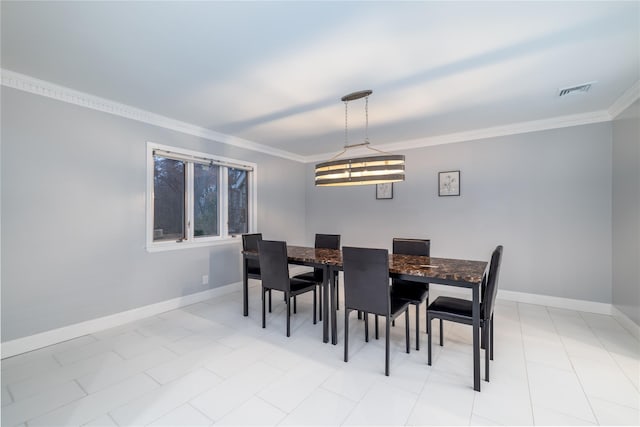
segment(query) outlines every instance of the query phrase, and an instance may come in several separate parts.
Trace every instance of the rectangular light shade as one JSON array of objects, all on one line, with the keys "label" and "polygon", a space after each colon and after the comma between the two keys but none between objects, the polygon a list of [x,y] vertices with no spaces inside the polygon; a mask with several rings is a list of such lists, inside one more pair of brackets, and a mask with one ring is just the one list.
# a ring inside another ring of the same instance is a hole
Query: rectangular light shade
[{"label": "rectangular light shade", "polygon": [[405,155],[382,155],[380,156],[362,157],[356,158],[337,160],[317,164],[315,170],[315,186],[335,186],[368,185],[404,181],[405,177]]}]

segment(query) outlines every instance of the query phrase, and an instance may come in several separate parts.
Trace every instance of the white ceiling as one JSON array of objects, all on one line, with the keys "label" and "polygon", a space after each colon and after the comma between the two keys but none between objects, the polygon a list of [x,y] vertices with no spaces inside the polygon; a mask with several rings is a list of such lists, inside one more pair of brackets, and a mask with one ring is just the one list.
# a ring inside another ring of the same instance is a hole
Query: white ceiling
[{"label": "white ceiling", "polygon": [[[339,98],[356,90],[373,89],[369,102],[370,138],[373,145],[389,148],[411,141],[486,128],[606,110],[640,79],[640,2],[148,2],[1,2],[2,68],[302,156],[319,157],[339,151],[344,144],[344,106]],[[349,144],[363,139],[364,105],[362,100],[349,103]],[[558,88],[596,81],[589,93],[558,98]]]}]

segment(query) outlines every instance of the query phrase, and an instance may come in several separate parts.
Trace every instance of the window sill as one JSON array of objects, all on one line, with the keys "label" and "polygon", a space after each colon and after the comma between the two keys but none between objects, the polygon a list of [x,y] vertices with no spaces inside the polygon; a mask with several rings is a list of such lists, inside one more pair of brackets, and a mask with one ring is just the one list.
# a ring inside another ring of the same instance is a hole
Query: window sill
[{"label": "window sill", "polygon": [[147,244],[146,248],[147,252],[160,252],[178,250],[190,249],[206,247],[211,247],[224,245],[237,244],[241,243],[241,235],[237,235],[236,237],[231,237],[213,240],[189,242],[185,241],[181,242],[168,242]]}]

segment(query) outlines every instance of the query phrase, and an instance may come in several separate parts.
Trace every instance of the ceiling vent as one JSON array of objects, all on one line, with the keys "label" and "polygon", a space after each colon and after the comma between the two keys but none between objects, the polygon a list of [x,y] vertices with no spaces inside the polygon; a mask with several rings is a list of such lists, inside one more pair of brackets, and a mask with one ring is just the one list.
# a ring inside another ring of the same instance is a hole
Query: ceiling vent
[{"label": "ceiling vent", "polygon": [[590,82],[575,86],[563,88],[559,89],[559,95],[557,95],[561,97],[564,96],[571,94],[581,93],[585,93],[589,91],[592,85],[597,82],[593,81],[595,82]]}]

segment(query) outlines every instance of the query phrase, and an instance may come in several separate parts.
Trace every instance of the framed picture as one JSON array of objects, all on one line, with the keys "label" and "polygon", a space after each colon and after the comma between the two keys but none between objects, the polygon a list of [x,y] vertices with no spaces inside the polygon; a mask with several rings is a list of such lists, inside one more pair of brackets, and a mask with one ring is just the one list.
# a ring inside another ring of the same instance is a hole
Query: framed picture
[{"label": "framed picture", "polygon": [[439,196],[460,196],[460,170],[456,171],[449,171],[439,172],[439,176],[438,180],[439,184]]},{"label": "framed picture", "polygon": [[384,183],[380,184],[376,184],[376,199],[392,199],[393,197],[393,183]]}]

